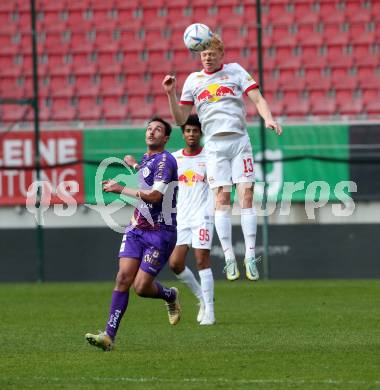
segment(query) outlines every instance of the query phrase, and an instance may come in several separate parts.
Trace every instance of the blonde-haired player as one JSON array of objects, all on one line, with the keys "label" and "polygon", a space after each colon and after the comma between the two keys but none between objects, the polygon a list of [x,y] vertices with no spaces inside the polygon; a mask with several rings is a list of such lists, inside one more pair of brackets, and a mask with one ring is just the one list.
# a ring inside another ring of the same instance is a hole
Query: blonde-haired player
[{"label": "blonde-haired player", "polygon": [[[212,242],[214,225],[213,220],[213,195],[206,178],[206,158],[203,149],[200,144],[202,133],[198,115],[190,115],[185,124],[181,126],[186,147],[173,153],[178,165],[177,231],[177,242],[169,261],[169,266],[179,279],[187,285],[199,301],[200,307],[197,318],[200,325],[211,325],[215,324],[214,305],[214,281],[211,267],[210,252]],[[190,246],[193,247],[200,281],[200,285],[193,273],[185,264],[185,259]]]},{"label": "blonde-haired player", "polygon": [[244,92],[254,104],[265,122],[266,127],[275,131],[279,136],[282,132],[282,128],[273,118],[267,102],[260,93],[258,85],[251,75],[237,63],[223,64],[224,50],[224,44],[218,36],[214,34],[208,49],[200,53],[203,69],[188,76],[184,84],[180,101],[177,102],[175,77],[167,74],[162,83],[163,87],[167,94],[171,111],[176,123],[180,125],[184,124],[194,105],[199,116],[204,136],[208,181],[215,194],[215,227],[225,255],[227,280],[237,280],[240,275],[232,245],[232,232],[230,198],[231,186],[235,183],[241,210],[241,223],[246,249],[244,262],[246,270],[246,275],[249,280],[259,280],[259,275],[256,264],[255,247],[257,224],[257,215],[253,204],[254,178],[254,169],[252,149],[246,127],[245,110],[243,96]]}]

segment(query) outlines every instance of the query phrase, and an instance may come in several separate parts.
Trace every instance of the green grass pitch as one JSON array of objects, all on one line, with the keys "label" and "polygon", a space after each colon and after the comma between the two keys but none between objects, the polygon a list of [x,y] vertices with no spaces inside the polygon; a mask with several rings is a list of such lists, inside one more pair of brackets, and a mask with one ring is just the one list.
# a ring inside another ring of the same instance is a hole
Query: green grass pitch
[{"label": "green grass pitch", "polygon": [[132,293],[129,308],[120,326],[115,352],[104,352],[88,345],[84,338],[84,333],[104,329],[113,283],[88,283],[0,284],[0,314],[1,332],[0,365],[0,389],[266,389],[380,389],[380,280],[365,281],[278,281],[251,283],[244,281],[235,282],[217,281],[216,286],[216,326],[202,328],[196,324],[196,301],[184,285],[173,283],[181,289],[183,313],[182,321],[175,327],[169,326],[163,301],[139,298]]}]

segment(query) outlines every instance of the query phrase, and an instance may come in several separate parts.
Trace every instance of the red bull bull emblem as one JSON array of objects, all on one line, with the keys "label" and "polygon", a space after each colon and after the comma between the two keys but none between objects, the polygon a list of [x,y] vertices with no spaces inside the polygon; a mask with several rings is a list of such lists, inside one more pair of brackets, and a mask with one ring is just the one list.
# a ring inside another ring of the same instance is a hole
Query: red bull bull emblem
[{"label": "red bull bull emblem", "polygon": [[178,181],[188,186],[192,186],[196,184],[195,183],[204,181],[204,176],[200,175],[195,172],[191,171],[193,170],[188,170],[183,173],[184,174],[179,175]]},{"label": "red bull bull emblem", "polygon": [[221,97],[228,95],[235,95],[233,89],[229,88],[229,87],[218,84],[210,84],[209,86],[200,93],[198,94],[197,99],[200,102],[206,102],[204,101],[214,102],[219,101]]}]

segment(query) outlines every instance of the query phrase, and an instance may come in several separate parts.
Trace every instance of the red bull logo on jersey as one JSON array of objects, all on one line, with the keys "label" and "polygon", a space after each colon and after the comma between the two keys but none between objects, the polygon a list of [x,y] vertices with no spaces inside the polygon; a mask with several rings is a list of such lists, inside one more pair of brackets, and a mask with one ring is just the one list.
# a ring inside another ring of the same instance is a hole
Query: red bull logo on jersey
[{"label": "red bull logo on jersey", "polygon": [[229,88],[229,87],[218,84],[210,84],[203,91],[198,94],[197,99],[200,102],[214,102],[219,101],[222,97],[227,95],[231,95],[235,96],[233,89]]},{"label": "red bull logo on jersey", "polygon": [[192,186],[196,184],[198,182],[203,182],[205,178],[204,176],[200,175],[195,172],[191,170],[186,170],[183,174],[179,175],[178,181],[188,186]]}]

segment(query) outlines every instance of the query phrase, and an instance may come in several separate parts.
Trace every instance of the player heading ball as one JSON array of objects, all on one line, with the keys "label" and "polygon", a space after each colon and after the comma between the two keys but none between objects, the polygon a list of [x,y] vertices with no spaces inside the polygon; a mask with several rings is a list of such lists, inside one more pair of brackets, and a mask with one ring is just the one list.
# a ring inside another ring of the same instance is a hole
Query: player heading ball
[{"label": "player heading ball", "polygon": [[230,195],[232,185],[236,185],[237,193],[241,211],[241,224],[246,247],[244,263],[246,271],[246,275],[249,280],[258,280],[259,276],[256,264],[255,247],[257,224],[257,216],[253,201],[255,175],[252,149],[246,126],[246,112],[242,95],[246,94],[256,107],[258,112],[264,120],[266,128],[274,130],[279,136],[282,132],[282,128],[273,118],[267,102],[260,92],[259,87],[254,78],[241,66],[237,63],[223,64],[224,52],[224,42],[214,33],[207,49],[200,52],[200,59],[203,66],[202,70],[191,73],[185,81],[179,103],[176,94],[176,81],[174,76],[167,74],[163,80],[162,85],[168,97],[169,106],[174,119],[178,125],[184,125],[194,105],[199,116],[203,131],[205,144],[204,148],[207,162],[207,176],[209,184],[215,194],[215,227],[225,255],[227,280],[237,280],[240,275],[232,245],[232,233]]}]

